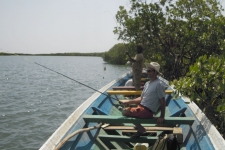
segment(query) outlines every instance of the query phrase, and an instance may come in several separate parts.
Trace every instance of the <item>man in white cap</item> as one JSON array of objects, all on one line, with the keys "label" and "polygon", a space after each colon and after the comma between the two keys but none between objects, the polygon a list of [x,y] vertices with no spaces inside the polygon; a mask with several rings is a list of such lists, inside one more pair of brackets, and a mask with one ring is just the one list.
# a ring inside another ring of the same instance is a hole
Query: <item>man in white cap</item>
[{"label": "man in white cap", "polygon": [[[150,80],[151,81],[146,82],[141,96],[135,99],[129,100],[120,100],[121,103],[127,106],[127,105],[132,104],[138,104],[138,106],[136,107],[126,107],[121,113],[125,116],[137,118],[143,118],[147,119],[149,118],[153,118],[153,114],[155,114],[160,107],[161,113],[161,114],[157,121],[158,124],[162,124],[164,120],[165,112],[165,89],[160,80],[157,76],[162,73],[159,72],[160,66],[157,62],[152,62],[148,64],[145,64],[146,66],[148,76]],[[144,134],[146,131],[144,127],[140,124],[135,124],[135,128],[137,129],[137,133],[136,133],[131,137],[136,138],[137,138]]]}]

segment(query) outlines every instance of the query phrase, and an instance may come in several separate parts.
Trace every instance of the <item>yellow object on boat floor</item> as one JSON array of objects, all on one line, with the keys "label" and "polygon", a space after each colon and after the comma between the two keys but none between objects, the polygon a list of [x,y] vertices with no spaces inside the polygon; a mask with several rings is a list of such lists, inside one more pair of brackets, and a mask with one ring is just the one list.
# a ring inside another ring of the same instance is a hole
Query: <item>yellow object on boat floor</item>
[{"label": "yellow object on boat floor", "polygon": [[149,146],[149,144],[147,143],[136,143],[134,147],[134,150],[148,150]]}]

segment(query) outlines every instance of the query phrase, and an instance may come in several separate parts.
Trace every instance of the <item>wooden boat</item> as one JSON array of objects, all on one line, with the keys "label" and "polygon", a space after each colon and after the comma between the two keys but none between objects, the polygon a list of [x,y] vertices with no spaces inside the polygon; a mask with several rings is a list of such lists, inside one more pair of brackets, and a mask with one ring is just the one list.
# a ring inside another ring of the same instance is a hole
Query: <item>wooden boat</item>
[{"label": "wooden boat", "polygon": [[[118,101],[120,99],[124,99],[124,94],[127,96],[134,95],[135,97],[135,91],[129,88],[123,93],[123,89],[115,90],[120,92],[118,93],[111,93],[108,91],[113,91],[113,88],[124,85],[127,80],[131,78],[131,72],[123,75],[102,88],[97,92],[95,93],[74,111],[65,121],[51,136],[42,146],[39,150],[52,150],[56,149],[65,150],[96,150],[119,149],[137,149],[141,147],[143,148],[150,149],[157,139],[159,134],[166,132],[175,134],[179,140],[181,149],[194,150],[205,150],[224,149],[225,145],[225,142],[219,133],[197,106],[187,98],[181,98],[177,100],[172,100],[172,95],[173,89],[169,86],[167,81],[161,78],[162,81],[167,88],[166,101],[166,115],[163,127],[158,125],[157,125],[155,119],[142,119],[126,117],[122,116],[120,111],[118,108],[120,105]],[[146,129],[148,133],[147,135],[136,139],[131,138],[131,135],[137,131],[134,128],[133,123],[138,123],[142,123],[142,124]],[[160,114],[156,114],[156,116]]]}]

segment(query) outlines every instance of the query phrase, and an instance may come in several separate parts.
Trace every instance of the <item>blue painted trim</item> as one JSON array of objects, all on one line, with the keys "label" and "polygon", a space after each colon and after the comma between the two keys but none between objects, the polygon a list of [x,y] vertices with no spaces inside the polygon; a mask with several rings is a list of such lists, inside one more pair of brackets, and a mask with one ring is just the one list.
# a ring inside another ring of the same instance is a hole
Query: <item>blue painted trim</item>
[{"label": "blue painted trim", "polygon": [[170,117],[176,117],[174,116],[178,117],[176,116],[181,116],[186,110],[188,108],[184,107],[179,110],[170,115]]},{"label": "blue painted trim", "polygon": [[91,107],[93,110],[95,112],[99,115],[109,115],[107,112],[99,108],[95,107]]}]

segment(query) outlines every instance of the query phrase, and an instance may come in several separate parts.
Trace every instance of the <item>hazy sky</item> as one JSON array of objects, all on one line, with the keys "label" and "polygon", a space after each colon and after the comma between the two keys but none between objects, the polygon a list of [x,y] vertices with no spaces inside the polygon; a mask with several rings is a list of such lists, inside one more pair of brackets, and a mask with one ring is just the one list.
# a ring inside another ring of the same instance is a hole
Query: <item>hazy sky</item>
[{"label": "hazy sky", "polygon": [[0,0],[0,52],[21,53],[29,53],[33,54],[42,53],[53,53],[76,52],[103,52],[107,51],[112,47],[119,42],[113,32],[114,28],[116,25],[115,15],[121,5],[125,6],[129,6],[129,0]]},{"label": "hazy sky", "polygon": [[117,24],[116,23],[115,15],[121,5],[128,7],[130,6],[129,0],[0,0],[0,52],[19,53],[28,53],[32,54],[49,53],[79,52],[103,52],[107,51],[119,42],[113,32],[114,28]]}]

